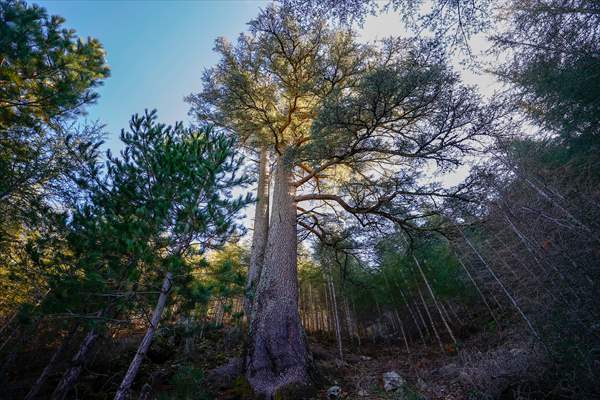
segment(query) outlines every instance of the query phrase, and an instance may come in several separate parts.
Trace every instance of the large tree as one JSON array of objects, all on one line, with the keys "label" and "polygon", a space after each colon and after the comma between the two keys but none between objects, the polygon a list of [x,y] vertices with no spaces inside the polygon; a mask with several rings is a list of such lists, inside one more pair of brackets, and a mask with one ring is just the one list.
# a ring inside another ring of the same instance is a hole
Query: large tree
[{"label": "large tree", "polygon": [[247,378],[256,392],[269,397],[309,383],[309,356],[298,312],[297,255],[298,226],[322,239],[326,239],[328,229],[343,215],[351,215],[364,226],[387,221],[408,230],[418,227],[419,218],[436,207],[437,200],[462,196],[462,187],[449,190],[423,180],[424,170],[432,174],[450,169],[460,163],[460,157],[474,146],[477,138],[493,130],[495,111],[481,108],[479,99],[471,89],[461,86],[457,76],[448,67],[442,53],[432,43],[403,40],[388,40],[376,46],[357,44],[353,31],[332,29],[322,20],[313,20],[310,24],[299,21],[289,9],[269,7],[250,23],[250,32],[240,36],[235,45],[219,38],[216,48],[222,61],[205,73],[203,90],[189,97],[195,112],[262,146],[268,146],[274,160],[273,187],[266,251],[255,295],[249,331],[250,343],[245,365]]}]

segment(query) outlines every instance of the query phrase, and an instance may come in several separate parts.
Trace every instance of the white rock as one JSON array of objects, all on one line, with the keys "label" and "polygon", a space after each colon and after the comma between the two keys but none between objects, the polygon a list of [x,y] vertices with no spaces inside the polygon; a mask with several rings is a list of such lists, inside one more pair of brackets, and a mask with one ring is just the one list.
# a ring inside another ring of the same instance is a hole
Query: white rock
[{"label": "white rock", "polygon": [[340,396],[342,391],[340,386],[334,385],[327,390],[327,398],[330,399],[338,399]]},{"label": "white rock", "polygon": [[390,371],[383,374],[384,389],[387,392],[400,388],[406,384],[406,382],[398,373],[394,371]]}]

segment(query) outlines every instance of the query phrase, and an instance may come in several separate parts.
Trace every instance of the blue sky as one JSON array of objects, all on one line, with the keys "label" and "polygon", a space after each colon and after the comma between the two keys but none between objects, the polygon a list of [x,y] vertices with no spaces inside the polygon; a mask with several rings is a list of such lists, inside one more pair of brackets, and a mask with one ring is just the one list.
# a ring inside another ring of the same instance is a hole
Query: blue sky
[{"label": "blue sky", "polygon": [[[101,96],[97,104],[89,107],[87,119],[100,122],[106,125],[106,147],[116,153],[121,148],[119,133],[122,128],[126,128],[132,113],[141,113],[145,109],[157,108],[160,122],[172,124],[176,121],[188,121],[188,106],[183,99],[186,95],[200,90],[202,71],[218,62],[217,55],[212,51],[215,39],[221,36],[234,39],[242,32],[247,31],[247,22],[254,18],[260,10],[269,4],[269,0],[189,0],[185,1],[135,0],[45,0],[33,2],[46,8],[49,13],[63,16],[66,20],[65,26],[76,30],[80,37],[96,37],[104,46],[112,75],[99,90]],[[388,13],[368,17],[364,26],[358,31],[360,40],[365,42],[405,33],[398,14]],[[472,74],[455,63],[466,83],[478,86],[481,91],[491,93],[497,82],[489,76]],[[442,179],[453,185],[463,179],[469,167],[465,166]],[[486,47],[485,41],[474,41],[482,48]]]},{"label": "blue sky", "polygon": [[[202,71],[218,62],[216,54],[212,51],[215,39],[221,35],[233,40],[242,32],[247,30],[246,23],[257,15],[260,9],[268,5],[269,0],[189,0],[185,1],[133,0],[124,1],[112,0],[46,0],[33,2],[46,8],[49,13],[63,16],[66,20],[65,26],[76,30],[80,37],[96,37],[104,46],[112,75],[99,90],[101,96],[97,104],[88,108],[87,120],[98,120],[106,125],[107,147],[115,151],[121,149],[118,134],[122,128],[126,128],[131,115],[147,109],[157,108],[160,121],[171,124],[176,121],[187,120],[188,107],[182,97],[200,89]],[[398,14],[390,13],[377,16],[370,16],[359,33],[362,41],[370,41],[387,36],[402,34],[403,30]],[[481,76],[462,76],[467,82],[481,86]]]},{"label": "blue sky", "polygon": [[131,114],[143,112],[145,108],[157,108],[160,121],[171,124],[179,120],[187,120],[188,107],[182,97],[200,89],[200,79],[204,69],[215,64],[218,59],[212,50],[215,39],[220,36],[234,38],[246,29],[246,23],[258,14],[259,9],[268,5],[267,1],[252,0],[190,1],[97,1],[57,0],[51,1],[31,1],[48,9],[48,14],[58,14],[66,19],[65,26],[76,30],[80,37],[95,37],[104,45],[111,70],[111,76],[99,90],[101,96],[97,104],[88,108],[88,120],[99,120],[106,125],[108,147],[115,151],[120,148],[118,133],[127,126]]}]

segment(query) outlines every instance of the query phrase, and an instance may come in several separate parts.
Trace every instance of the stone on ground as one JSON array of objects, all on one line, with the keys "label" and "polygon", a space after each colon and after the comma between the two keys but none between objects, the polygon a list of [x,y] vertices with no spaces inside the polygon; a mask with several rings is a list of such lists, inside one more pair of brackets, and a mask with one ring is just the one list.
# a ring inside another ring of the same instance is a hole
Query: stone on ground
[{"label": "stone on ground", "polygon": [[327,398],[330,399],[336,399],[340,398],[341,394],[342,391],[340,386],[334,385],[327,390]]},{"label": "stone on ground", "polygon": [[404,386],[406,382],[398,373],[394,371],[390,371],[383,374],[384,390],[387,392],[391,391],[396,390]]}]

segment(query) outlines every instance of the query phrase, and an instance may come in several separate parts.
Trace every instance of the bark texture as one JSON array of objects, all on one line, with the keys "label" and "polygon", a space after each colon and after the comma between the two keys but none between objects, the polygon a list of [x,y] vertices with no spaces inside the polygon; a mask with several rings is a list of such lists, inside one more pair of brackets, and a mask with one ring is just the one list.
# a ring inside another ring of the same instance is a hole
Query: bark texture
[{"label": "bark texture", "polygon": [[127,395],[139,370],[139,368],[149,348],[165,307],[172,284],[173,273],[168,272],[163,281],[159,298],[154,310],[150,324],[127,371],[119,388],[115,396],[114,400],[123,400],[127,398]]},{"label": "bark texture", "polygon": [[244,309],[248,322],[252,317],[252,307],[261,273],[262,268],[264,261],[268,238],[269,220],[269,189],[270,185],[268,148],[262,147],[260,151],[259,166],[259,174],[257,192],[257,196],[258,200],[256,205],[254,221],[254,229],[251,248],[250,262],[245,292]]},{"label": "bark texture", "polygon": [[300,394],[293,394],[289,392],[309,384],[308,365],[308,351],[298,309],[297,250],[296,205],[294,201],[295,188],[291,181],[292,173],[291,166],[285,162],[284,156],[279,158],[275,171],[272,209],[267,250],[253,307],[254,316],[250,325],[250,342],[246,364],[247,379],[257,395],[270,399],[276,396],[285,398],[302,398]]}]

